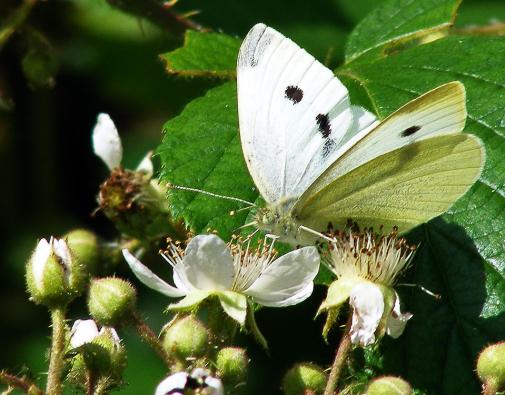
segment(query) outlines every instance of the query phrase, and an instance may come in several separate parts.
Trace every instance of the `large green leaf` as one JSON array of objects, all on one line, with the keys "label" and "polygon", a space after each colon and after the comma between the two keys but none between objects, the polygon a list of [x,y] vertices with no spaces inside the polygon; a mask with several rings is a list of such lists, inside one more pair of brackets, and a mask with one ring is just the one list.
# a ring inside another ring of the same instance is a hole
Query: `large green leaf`
[{"label": "large green leaf", "polygon": [[349,62],[371,51],[377,50],[382,47],[415,37],[420,37],[430,33],[450,26],[453,22],[458,7],[461,0],[387,0],[373,11],[359,23],[350,35],[346,45],[345,58]]},{"label": "large green leaf", "polygon": [[160,55],[161,59],[165,62],[167,72],[170,74],[193,77],[197,76],[227,78],[234,78],[235,74],[237,56],[240,45],[240,40],[222,33],[204,33],[191,30],[187,30],[185,35],[184,46],[173,51]]},{"label": "large green leaf", "polygon": [[[206,191],[254,202],[258,194],[244,162],[238,135],[237,104],[235,83],[230,82],[212,89],[203,97],[195,100],[189,104],[180,115],[167,122],[164,127],[164,138],[157,151],[162,163],[161,179],[175,185],[196,188]],[[230,212],[245,205],[233,201],[175,189],[170,194],[172,210],[176,217],[183,217],[187,225],[195,232],[205,232],[216,229],[224,238],[228,238],[234,230],[243,225],[248,211],[242,211],[231,217]]]},{"label": "large green leaf", "polygon": [[[473,371],[477,353],[487,343],[505,339],[505,165],[502,159],[505,155],[505,113],[503,104],[505,100],[505,38],[449,37],[429,44],[411,48],[395,55],[377,60],[369,64],[352,64],[339,72],[347,78],[353,79],[368,95],[374,109],[381,118],[423,92],[449,81],[458,80],[464,83],[467,91],[468,120],[466,130],[479,136],[485,144],[487,155],[485,170],[477,184],[442,217],[419,228],[411,236],[422,245],[414,262],[411,282],[422,285],[441,295],[442,299],[437,301],[418,291],[411,292],[405,300],[415,316],[400,344],[390,342],[386,355],[397,371],[418,387],[437,394],[477,394],[479,385]],[[361,92],[353,97],[360,99]]]}]

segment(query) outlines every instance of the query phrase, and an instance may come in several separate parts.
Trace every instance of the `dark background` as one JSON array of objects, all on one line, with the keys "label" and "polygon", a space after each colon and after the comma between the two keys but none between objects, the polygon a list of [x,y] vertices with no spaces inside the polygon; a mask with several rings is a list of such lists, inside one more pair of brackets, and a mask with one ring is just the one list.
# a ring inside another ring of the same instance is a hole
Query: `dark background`
[{"label": "dark background", "polygon": [[[118,127],[125,149],[124,167],[134,168],[147,151],[156,147],[160,140],[162,123],[180,112],[184,105],[218,82],[210,80],[176,78],[167,75],[157,55],[181,46],[181,37],[172,35],[146,20],[130,16],[110,7],[104,0],[48,1],[37,3],[27,21],[28,28],[42,33],[50,44],[51,53],[58,66],[52,87],[38,87],[26,78],[21,63],[30,45],[23,30],[15,34],[0,51],[0,252],[0,368],[9,368],[14,372],[27,372],[26,368],[39,377],[46,369],[46,350],[49,344],[49,318],[46,310],[28,301],[24,285],[24,265],[39,238],[62,234],[73,228],[84,227],[94,230],[105,239],[114,237],[116,231],[102,215],[90,216],[96,207],[95,198],[99,184],[108,175],[105,166],[92,153],[90,136],[98,112],[108,112]],[[196,9],[202,11],[194,19],[213,29],[242,37],[253,24],[261,21],[271,25],[293,39],[331,67],[337,66],[341,62],[346,35],[379,1],[350,0],[284,1],[261,0],[253,2],[223,1],[202,2],[181,0],[176,9],[181,11]],[[241,344],[247,344],[253,363],[250,393],[275,393],[279,389],[282,375],[294,362],[305,361],[327,364],[331,361],[336,338],[327,346],[320,337],[322,321],[312,319],[325,290],[317,288],[314,297],[302,305],[284,309],[264,309],[257,314],[258,323],[271,345],[271,357],[267,355],[246,336],[240,338]],[[131,330],[124,328],[120,331],[130,355],[123,394],[149,393],[164,376],[163,366],[144,344],[140,343]],[[491,17],[505,21],[505,3],[498,1],[465,1],[457,24],[488,23]],[[156,331],[170,318],[160,313],[169,300],[139,285],[139,308]],[[72,305],[70,319],[86,318],[85,304],[83,297]],[[3,1],[0,7],[0,22],[20,1]],[[123,265],[117,268],[116,274],[132,278]],[[10,99],[13,104],[9,110],[5,104]]]}]

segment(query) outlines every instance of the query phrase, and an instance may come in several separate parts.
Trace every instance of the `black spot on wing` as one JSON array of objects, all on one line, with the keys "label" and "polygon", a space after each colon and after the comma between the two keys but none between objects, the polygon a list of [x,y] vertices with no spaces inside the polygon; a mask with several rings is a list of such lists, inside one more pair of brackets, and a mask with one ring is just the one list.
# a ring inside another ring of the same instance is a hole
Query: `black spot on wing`
[{"label": "black spot on wing", "polygon": [[414,134],[421,129],[421,126],[412,126],[408,128],[407,128],[400,133],[401,137],[405,137],[410,136]]},{"label": "black spot on wing", "polygon": [[321,133],[324,138],[328,138],[331,133],[331,126],[328,114],[319,114],[316,116],[316,120],[318,127],[318,129]]},{"label": "black spot on wing", "polygon": [[238,64],[239,67],[256,67],[260,59],[272,40],[272,34],[265,25],[255,27],[249,32],[240,49]]},{"label": "black spot on wing", "polygon": [[335,141],[331,139],[327,139],[324,143],[322,151],[322,155],[323,159],[325,159],[334,151],[335,145]]},{"label": "black spot on wing", "polygon": [[288,86],[285,90],[285,97],[292,101],[294,105],[298,103],[302,100],[303,96],[303,90],[297,86]]}]

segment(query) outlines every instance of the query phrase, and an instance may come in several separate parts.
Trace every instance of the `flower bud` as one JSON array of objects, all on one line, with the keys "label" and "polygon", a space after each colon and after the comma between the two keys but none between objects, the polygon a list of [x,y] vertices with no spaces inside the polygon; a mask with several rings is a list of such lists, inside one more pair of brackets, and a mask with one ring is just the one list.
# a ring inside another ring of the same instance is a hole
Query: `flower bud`
[{"label": "flower bud", "polygon": [[502,391],[505,387],[505,342],[502,342],[486,347],[480,354],[477,361],[477,373],[481,381],[487,386],[491,386],[497,390],[495,391]]},{"label": "flower bud", "polygon": [[411,395],[413,392],[411,387],[409,383],[399,377],[389,376],[384,376],[378,378],[374,380],[370,383],[366,392],[366,395]]},{"label": "flower bud", "polygon": [[116,332],[113,328],[103,327],[99,332],[96,323],[92,320],[77,320],[73,325],[71,333],[69,355],[74,355],[71,360],[71,366],[68,376],[69,381],[76,386],[83,388],[86,382],[88,371],[92,371],[96,378],[103,376],[107,377],[107,381],[111,386],[120,384],[122,380],[122,375],[126,366],[126,351],[121,342]]},{"label": "flower bud", "polygon": [[96,235],[91,231],[84,229],[76,229],[69,232],[62,237],[63,238],[78,260],[80,264],[86,267],[88,272],[92,275],[96,275],[101,254],[99,241]]},{"label": "flower bud", "polygon": [[207,351],[209,342],[207,329],[197,318],[192,315],[190,315],[178,320],[167,329],[163,341],[163,346],[168,354],[174,354],[180,359],[184,360],[193,357],[197,358],[203,356]]},{"label": "flower bud", "polygon": [[216,364],[219,375],[226,383],[237,384],[246,379],[249,360],[244,349],[233,347],[227,347],[220,350],[217,355]]},{"label": "flower bud", "polygon": [[327,378],[322,368],[312,363],[300,363],[291,368],[285,375],[283,379],[283,389],[285,395],[304,395],[308,389],[309,390],[317,394],[322,394],[325,387]]},{"label": "flower bud", "polygon": [[115,326],[129,316],[136,304],[136,292],[132,285],[128,282],[119,278],[111,277],[106,278],[96,279],[91,282],[88,299],[88,308],[91,315],[100,325],[109,326]]},{"label": "flower bud", "polygon": [[87,274],[84,268],[75,257],[64,240],[51,238],[49,242],[45,239],[40,240],[27,265],[26,277],[27,287],[32,300],[47,307],[61,307],[67,304],[76,297],[83,291]]}]

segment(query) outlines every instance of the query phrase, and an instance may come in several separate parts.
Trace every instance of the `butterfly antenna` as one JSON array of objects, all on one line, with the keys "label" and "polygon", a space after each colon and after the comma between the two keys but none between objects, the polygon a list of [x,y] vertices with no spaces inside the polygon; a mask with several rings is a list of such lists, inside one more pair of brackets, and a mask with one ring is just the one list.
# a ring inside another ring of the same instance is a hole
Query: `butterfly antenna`
[{"label": "butterfly antenna", "polygon": [[302,226],[299,226],[298,230],[303,230],[307,232],[317,236],[326,240],[330,242],[334,242],[336,240],[333,238],[331,238],[323,234],[305,226],[301,225]]},{"label": "butterfly antenna", "polygon": [[230,200],[246,204],[250,207],[256,207],[256,205],[255,204],[239,198],[222,195],[194,188],[182,186],[170,184],[168,184],[169,189],[185,190],[183,191],[195,192],[203,194],[214,197],[219,198]]},{"label": "butterfly antenna", "polygon": [[257,221],[252,221],[254,222],[250,222],[243,225],[237,228],[233,231],[234,234],[236,230],[237,231],[243,229],[247,227],[249,227],[257,225]]},{"label": "butterfly antenna", "polygon": [[437,294],[433,292],[418,284],[403,283],[399,283],[398,286],[414,287],[418,288],[422,291],[438,300],[439,300],[443,297],[439,294]]},{"label": "butterfly antenna", "polygon": [[250,209],[252,207],[256,207],[254,206],[246,206],[248,207],[243,207],[237,210],[233,210],[228,213],[232,216],[242,211],[244,211]]}]

